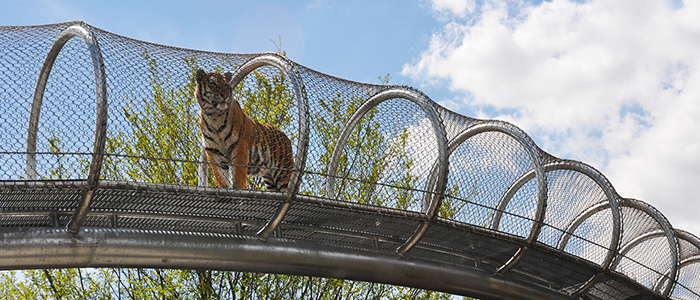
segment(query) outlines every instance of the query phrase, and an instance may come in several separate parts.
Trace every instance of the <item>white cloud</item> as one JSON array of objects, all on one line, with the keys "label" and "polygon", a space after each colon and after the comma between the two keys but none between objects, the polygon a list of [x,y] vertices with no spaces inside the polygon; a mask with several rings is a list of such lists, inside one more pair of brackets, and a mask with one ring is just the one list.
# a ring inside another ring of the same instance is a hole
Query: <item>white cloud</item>
[{"label": "white cloud", "polygon": [[476,6],[476,0],[432,0],[432,8],[437,11],[441,13],[446,13],[453,14],[459,17],[464,17],[468,13],[472,13]]},{"label": "white cloud", "polygon": [[700,2],[688,1],[681,4],[662,0],[592,0],[581,3],[559,0],[533,5],[528,2],[489,0],[477,7],[469,6],[472,1],[461,2],[465,9],[452,2],[435,0],[432,8],[437,11],[450,11],[465,18],[452,20],[432,36],[429,46],[413,63],[404,66],[403,73],[426,84],[446,84],[458,94],[462,94],[465,103],[456,106],[476,108],[478,117],[506,119],[523,128],[546,150],[557,156],[582,160],[603,171],[621,195],[640,199],[652,204],[668,217],[674,226],[700,234],[700,222],[694,217],[700,214],[700,197],[693,189],[700,184],[700,42]]}]

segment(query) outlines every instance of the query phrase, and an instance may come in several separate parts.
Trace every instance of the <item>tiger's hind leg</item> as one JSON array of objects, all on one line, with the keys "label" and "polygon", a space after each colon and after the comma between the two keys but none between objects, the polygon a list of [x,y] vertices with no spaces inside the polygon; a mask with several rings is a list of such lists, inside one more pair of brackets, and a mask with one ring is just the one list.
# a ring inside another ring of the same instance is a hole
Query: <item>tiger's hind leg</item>
[{"label": "tiger's hind leg", "polygon": [[267,144],[270,148],[270,153],[268,154],[271,159],[271,168],[263,174],[263,178],[267,186],[267,189],[273,191],[287,192],[294,164],[293,154],[290,139],[279,129],[269,125],[266,127],[269,131],[269,140]]},{"label": "tiger's hind leg", "polygon": [[268,191],[286,192],[288,188],[289,176],[282,176],[289,171],[279,170],[272,170],[263,173],[262,178],[266,185]]},{"label": "tiger's hind leg", "polygon": [[269,177],[267,176],[263,176],[263,180],[265,183],[268,191],[271,191],[286,192],[288,187],[288,183],[286,182],[282,184],[283,183],[276,183],[274,178]]}]

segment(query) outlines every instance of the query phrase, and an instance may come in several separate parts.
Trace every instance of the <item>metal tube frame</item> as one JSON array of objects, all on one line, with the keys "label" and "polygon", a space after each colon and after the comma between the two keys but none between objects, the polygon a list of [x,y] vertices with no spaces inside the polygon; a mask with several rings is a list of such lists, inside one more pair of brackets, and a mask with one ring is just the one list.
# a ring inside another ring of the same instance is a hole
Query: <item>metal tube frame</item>
[{"label": "metal tube frame", "polygon": [[[676,283],[676,279],[678,275],[680,263],[680,248],[676,234],[669,221],[657,210],[648,204],[638,200],[625,198],[622,202],[623,206],[637,209],[642,211],[654,219],[660,225],[661,230],[649,232],[636,237],[620,248],[619,253],[611,267],[614,269],[620,262],[623,256],[635,247],[653,238],[662,237],[666,237],[671,251],[671,265],[667,275],[671,282],[661,294],[666,298],[673,289],[673,285]],[[656,285],[653,290],[659,293],[662,286]],[[660,278],[664,278],[663,274]]]},{"label": "metal tube frame", "polygon": [[[95,130],[92,155],[87,180],[77,180],[66,185],[85,190],[67,228],[0,228],[4,246],[0,260],[1,269],[74,267],[112,267],[197,268],[267,272],[352,279],[406,285],[486,298],[569,299],[580,297],[611,269],[615,268],[625,254],[635,247],[651,239],[666,236],[671,248],[673,264],[656,282],[652,290],[666,297],[674,291],[680,271],[683,267],[700,262],[698,255],[681,259],[679,239],[685,239],[700,250],[700,240],[691,234],[673,229],[666,218],[648,204],[633,199],[621,199],[604,176],[590,166],[574,161],[559,161],[542,166],[542,153],[525,133],[517,127],[493,121],[480,121],[468,128],[448,144],[444,126],[427,96],[409,87],[391,86],[368,99],[353,115],[344,128],[333,152],[326,182],[326,195],[334,199],[334,183],[339,158],[352,131],[367,112],[387,99],[402,98],[418,104],[431,121],[438,141],[438,159],[426,183],[426,192],[421,213],[415,213],[415,219],[421,223],[412,236],[396,249],[400,256],[303,241],[290,241],[278,238],[268,239],[279,227],[283,218],[296,196],[306,162],[310,130],[308,102],[303,82],[292,61],[275,53],[265,53],[252,58],[236,70],[231,84],[235,87],[251,72],[262,66],[275,66],[289,78],[295,93],[299,111],[299,138],[295,160],[295,167],[287,194],[250,191],[220,191],[212,188],[213,193],[235,194],[283,201],[274,215],[258,233],[258,240],[232,235],[185,234],[156,231],[80,227],[90,210],[90,202],[98,187],[120,188],[120,182],[99,181],[104,154],[108,116],[107,87],[104,63],[97,39],[89,25],[79,22],[64,29],[58,34],[44,60],[35,85],[27,133],[27,147],[25,171],[28,183],[3,182],[0,186],[46,186],[37,177],[37,137],[41,108],[46,85],[56,58],[66,43],[76,35],[82,39],[90,54],[95,80]],[[561,169],[571,170],[585,174],[602,188],[608,200],[590,207],[571,221],[556,246],[563,251],[575,230],[590,217],[609,208],[613,218],[613,231],[610,247],[601,271],[570,295],[532,285],[524,285],[482,272],[403,256],[418,243],[437,216],[447,182],[449,158],[454,149],[473,135],[487,131],[500,131],[518,140],[527,150],[535,166],[512,184],[500,200],[491,228],[497,230],[508,203],[521,187],[534,178],[538,180],[538,211],[525,244],[496,272],[502,274],[513,268],[524,256],[530,245],[536,241],[545,216],[547,200],[546,172]],[[622,229],[621,205],[644,211],[661,226],[661,230],[644,233],[621,247]],[[2,215],[42,214],[52,218],[54,226],[58,226],[58,211],[8,212]],[[199,172],[199,186],[207,186],[207,169],[202,156]],[[103,213],[112,217],[112,226],[117,226],[118,213]],[[159,185],[158,190],[168,190],[165,186]],[[145,189],[152,189],[152,185],[144,184]],[[182,188],[174,185],[173,190]]]},{"label": "metal tube frame", "polygon": [[700,250],[700,238],[699,238],[692,234],[683,230],[677,229],[675,229],[675,234],[678,239],[682,239],[690,243],[699,250]]},{"label": "metal tube frame", "polygon": [[[537,177],[538,198],[537,209],[532,226],[528,235],[524,240],[525,245],[518,250],[505,264],[498,268],[497,273],[503,275],[519,263],[533,243],[535,242],[540,231],[545,214],[547,203],[547,183],[545,175],[545,171],[542,165],[542,159],[537,147],[531,139],[519,128],[509,123],[498,121],[486,121],[472,126],[462,132],[451,141],[448,150],[448,156],[468,139],[478,134],[486,132],[500,132],[508,135],[520,143],[526,150],[533,164],[533,172],[532,177]],[[499,222],[501,214],[510,199],[524,183],[516,188],[511,187],[504,196],[505,201],[501,199],[501,203],[504,203],[502,209],[495,211]],[[492,225],[492,229],[498,230],[498,222],[494,219],[494,225]]]},{"label": "metal tube frame", "polygon": [[[618,249],[621,233],[621,221],[619,204],[617,195],[612,187],[605,177],[593,168],[585,164],[579,162],[566,160],[559,160],[545,165],[544,169],[548,172],[555,170],[572,170],[586,175],[599,185],[606,195],[609,207],[613,207],[612,211],[613,223],[613,232],[607,257],[603,263],[601,272],[597,274],[571,294],[577,298],[594,285],[607,271],[614,257],[615,250]],[[562,238],[564,240],[568,241],[571,235],[578,225],[574,226],[569,225]],[[524,185],[525,181],[519,184],[517,180],[511,187],[515,188]],[[518,180],[527,181],[529,176],[527,173]],[[563,250],[567,242],[563,243],[559,242],[559,249]],[[593,213],[592,209],[599,211],[599,208],[590,208],[585,212]],[[510,201],[505,196],[503,200]],[[505,194],[510,195],[510,192]],[[499,203],[499,206],[504,205]],[[579,221],[579,224],[584,221]]]},{"label": "metal tube frame", "polygon": [[[683,268],[693,264],[700,264],[700,255],[696,255],[685,259],[680,262],[678,269],[680,275],[680,270]],[[667,271],[660,279],[657,283],[655,287],[655,291],[661,288],[668,280],[668,276],[670,271]],[[671,292],[675,290],[677,283],[677,281],[673,281],[673,288]],[[686,287],[687,289],[691,289],[693,287]],[[698,292],[700,292],[700,289],[698,289]]]},{"label": "metal tube frame", "polygon": [[[675,235],[678,240],[684,240],[700,251],[700,238],[699,238],[692,234],[683,230],[675,229]],[[684,258],[682,258],[678,266],[678,276],[681,274],[681,270],[689,265],[693,264],[700,263],[700,256],[698,254]],[[664,276],[660,277],[655,286],[655,290],[659,290],[669,279],[672,271],[671,268],[664,273]],[[670,293],[674,292],[678,283],[678,277],[676,277],[674,281],[673,288]],[[685,287],[689,289],[691,287]],[[700,289],[697,291],[700,292]]]},{"label": "metal tube frame", "polygon": [[423,198],[423,213],[426,219],[421,223],[412,236],[407,239],[405,243],[396,249],[397,253],[402,257],[415,246],[426,232],[430,224],[435,218],[443,198],[446,186],[448,169],[447,148],[447,136],[444,126],[435,110],[431,105],[431,100],[425,95],[409,87],[403,86],[392,86],[372,96],[355,111],[343,128],[332,152],[327,172],[325,192],[327,197],[335,199],[335,179],[340,158],[344,148],[348,141],[351,133],[367,112],[388,99],[406,99],[419,106],[425,113],[432,125],[435,134],[438,150],[436,171],[438,180],[431,179],[427,181],[425,190],[433,192],[426,193]]},{"label": "metal tube frame", "polygon": [[656,230],[654,231],[647,232],[636,237],[631,240],[625,244],[621,246],[620,251],[619,249],[618,254],[612,264],[610,269],[615,269],[619,264],[627,253],[640,244],[655,238],[664,237],[666,234],[664,230]]},{"label": "metal tube frame", "polygon": [[96,113],[95,122],[95,134],[93,144],[93,150],[87,178],[88,187],[83,196],[68,226],[68,231],[73,233],[77,232],[89,210],[91,199],[98,184],[104,153],[108,116],[107,87],[104,63],[97,39],[89,27],[82,22],[68,27],[58,34],[44,60],[35,87],[29,121],[27,139],[26,175],[29,180],[37,180],[36,163],[36,148],[38,127],[41,108],[46,85],[55,60],[65,44],[73,37],[80,37],[85,44],[90,55],[94,73]]},{"label": "metal tube frame", "polygon": [[[286,200],[280,204],[275,214],[268,222],[258,233],[258,238],[264,242],[271,235],[272,235],[281,222],[284,216],[289,209],[298,190],[301,181],[302,171],[305,167],[308,149],[310,125],[308,102],[306,93],[303,81],[297,71],[294,63],[285,57],[273,52],[266,52],[252,58],[243,64],[235,71],[229,84],[235,89],[247,75],[260,67],[271,66],[280,70],[290,81],[296,97],[298,110],[299,137],[295,157],[295,169],[292,173],[286,193]],[[207,165],[204,159],[204,150],[202,146],[202,152],[201,156],[202,160],[200,164],[198,172],[199,176],[198,183],[201,186],[207,186]]]},{"label": "metal tube frame", "polygon": [[[557,244],[557,249],[564,251],[565,248],[573,234],[574,231],[584,222],[589,218],[594,215],[600,212],[610,208],[610,204],[608,200],[608,202],[600,202],[588,208],[582,212],[571,221],[564,231]],[[611,244],[608,248],[609,253],[608,256],[614,256],[611,249],[616,249],[618,245],[616,244],[613,245],[613,240],[611,240]],[[620,236],[619,230],[616,234],[614,227],[612,236]],[[603,265],[605,265],[605,261],[604,259]]]},{"label": "metal tube frame", "polygon": [[[624,245],[618,246],[617,256],[616,254],[608,267],[604,266],[604,270],[615,269],[625,254],[638,245],[653,238],[664,236],[668,240],[671,251],[671,255],[672,263],[668,275],[674,284],[678,274],[680,251],[677,238],[675,232],[666,218],[655,209],[646,203],[636,200],[623,198],[618,200],[620,207],[627,207],[640,210],[654,219],[662,229],[660,230],[649,232],[636,237]],[[563,251],[573,233],[581,224],[594,215],[611,207],[612,202],[602,202],[591,207],[577,216],[567,227],[558,244],[558,249]],[[668,285],[666,289],[661,293],[665,298],[672,290],[674,285]],[[659,292],[661,285],[657,284],[654,288],[654,292]],[[658,280],[661,280],[666,276],[664,275]],[[621,233],[619,237],[621,239]]]},{"label": "metal tube frame", "polygon": [[612,207],[611,213],[613,218],[613,231],[610,244],[608,248],[609,252],[602,265],[604,269],[607,269],[614,258],[615,252],[618,248],[622,232],[622,220],[620,211],[621,207],[619,197],[605,177],[592,167],[577,161],[560,161],[546,166],[548,171],[561,170],[568,170],[580,173],[588,177],[596,183],[602,190],[606,196],[607,200],[594,205],[590,207],[581,213],[571,221],[560,238],[557,248],[563,251],[572,235],[575,231],[586,219],[599,212]]},{"label": "metal tube frame", "polygon": [[0,232],[5,242],[0,261],[2,269],[81,267],[187,268],[261,272],[369,281],[389,284],[410,286],[490,299],[551,299],[572,300],[569,295],[540,286],[523,284],[491,276],[476,269],[466,269],[450,265],[410,258],[401,258],[382,252],[366,251],[302,241],[292,241],[271,237],[267,242],[233,235],[229,236],[197,234],[181,235],[171,232],[138,230],[81,228],[77,234],[70,234],[64,229],[32,229],[0,228]]}]

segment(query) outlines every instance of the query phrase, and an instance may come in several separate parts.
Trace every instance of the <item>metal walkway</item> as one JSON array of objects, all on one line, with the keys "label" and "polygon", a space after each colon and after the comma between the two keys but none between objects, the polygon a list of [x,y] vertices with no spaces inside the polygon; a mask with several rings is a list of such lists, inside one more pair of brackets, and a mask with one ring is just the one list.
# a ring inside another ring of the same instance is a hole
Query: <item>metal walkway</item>
[{"label": "metal walkway", "polygon": [[[78,21],[41,26],[0,27],[0,162],[0,269],[96,267],[191,268],[263,272],[343,278],[423,288],[486,299],[700,299],[700,238],[672,227],[661,213],[642,201],[620,197],[602,174],[584,163],[556,158],[539,149],[524,131],[506,122],[467,118],[441,107],[420,91],[407,86],[375,85],[347,81],[308,69],[274,53],[244,55],[196,51],[143,42],[106,32]],[[295,168],[288,193],[266,192],[259,181],[249,181],[249,190],[224,190],[213,187],[201,155],[197,105],[193,99],[195,69],[232,71],[236,96],[252,118],[279,126],[293,141]]]}]

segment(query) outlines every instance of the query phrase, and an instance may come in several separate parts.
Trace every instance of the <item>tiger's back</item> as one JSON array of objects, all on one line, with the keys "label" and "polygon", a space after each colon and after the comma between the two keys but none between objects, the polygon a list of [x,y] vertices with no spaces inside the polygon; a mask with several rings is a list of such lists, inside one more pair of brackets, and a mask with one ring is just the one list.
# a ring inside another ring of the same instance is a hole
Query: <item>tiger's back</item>
[{"label": "tiger's back", "polygon": [[259,123],[249,118],[242,110],[238,101],[233,98],[233,89],[229,85],[231,73],[223,75],[212,73],[206,73],[200,69],[196,72],[196,83],[195,96],[200,108],[200,127],[207,161],[211,162],[215,180],[220,188],[229,188],[228,172],[229,166],[233,166],[233,187],[239,189],[246,189],[247,179],[246,175],[261,176],[269,190],[286,192],[291,175],[291,171],[294,167],[291,141],[280,129],[268,124]]}]

